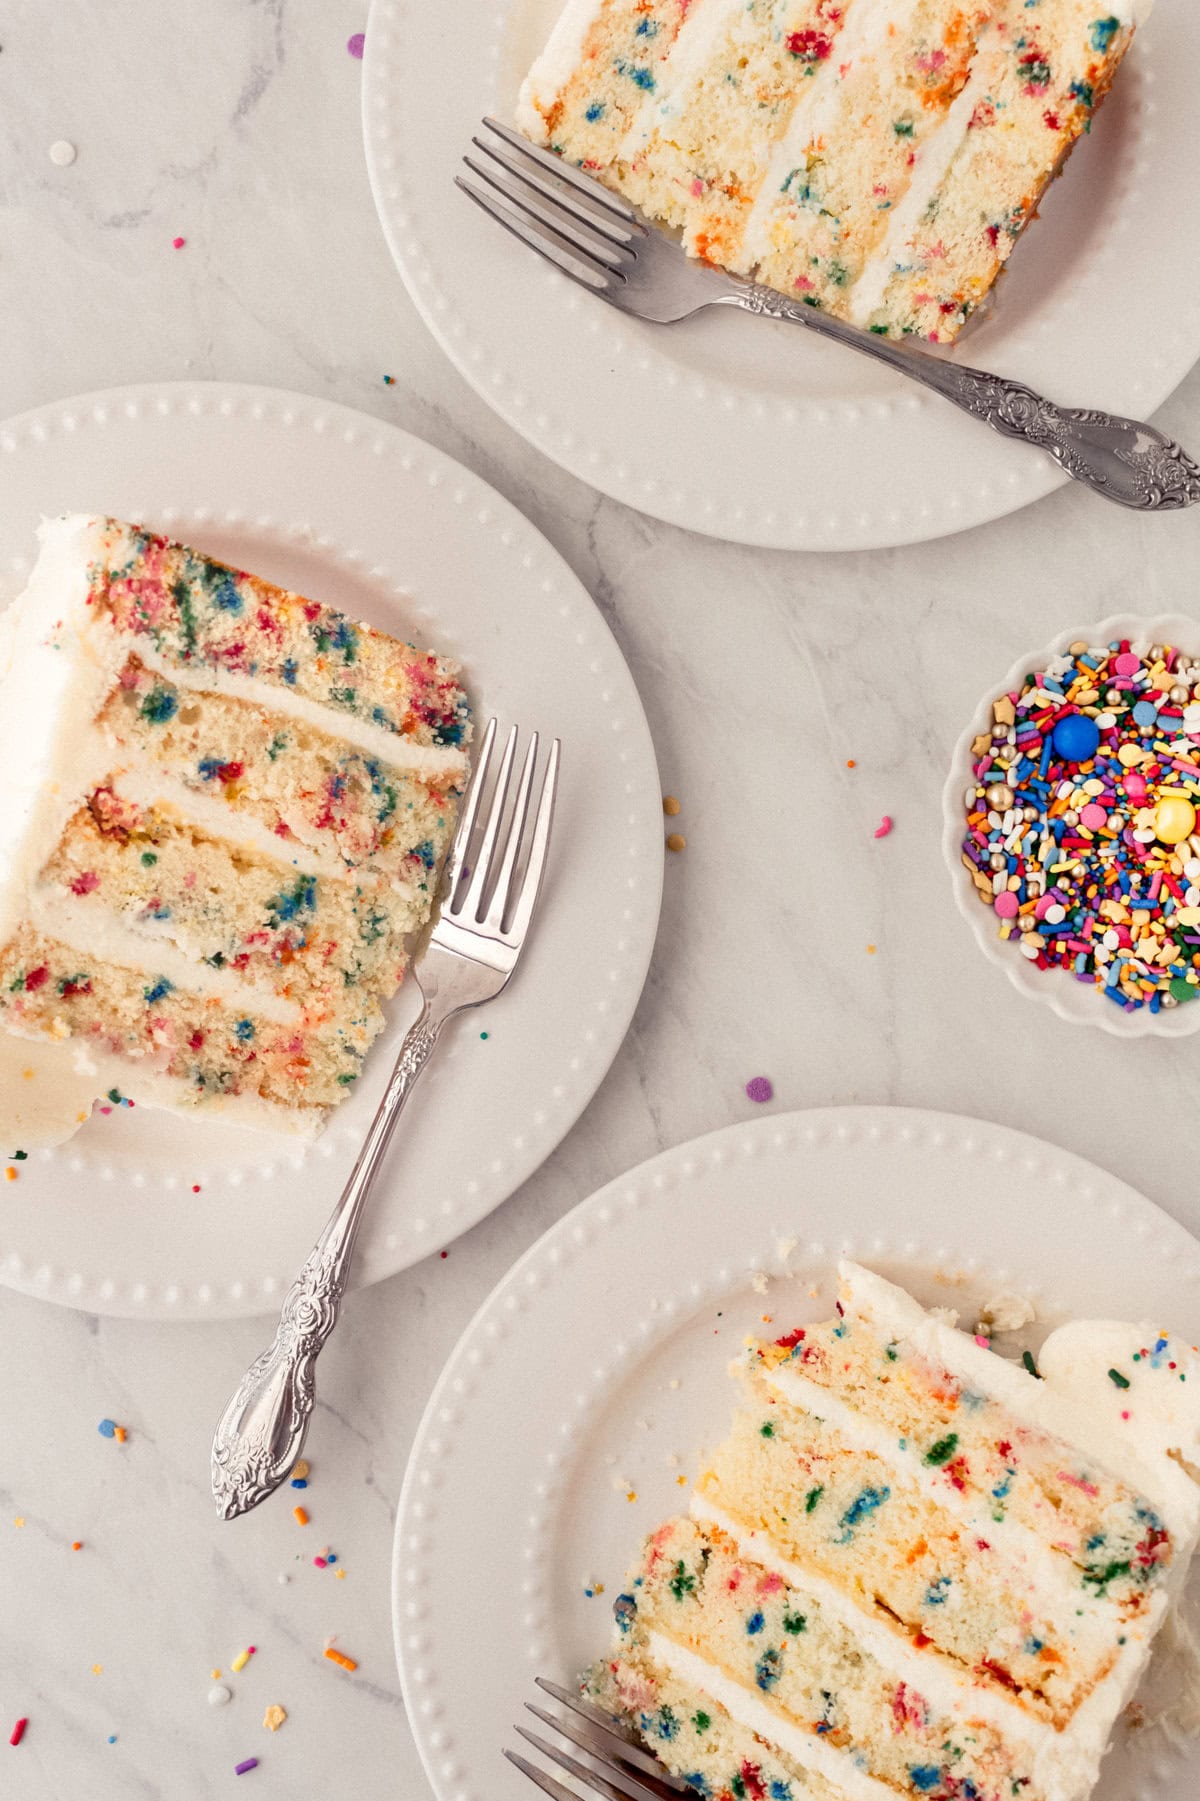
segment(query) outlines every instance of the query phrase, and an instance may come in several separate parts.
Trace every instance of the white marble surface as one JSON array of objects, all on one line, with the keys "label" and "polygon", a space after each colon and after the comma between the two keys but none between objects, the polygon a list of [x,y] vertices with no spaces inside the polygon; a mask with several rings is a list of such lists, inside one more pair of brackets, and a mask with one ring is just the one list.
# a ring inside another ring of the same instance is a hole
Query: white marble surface
[{"label": "white marble surface", "polygon": [[[733,550],[657,525],[601,499],[524,447],[466,388],[425,334],[390,266],[369,202],[359,135],[359,68],[343,45],[365,22],[362,0],[9,1],[0,29],[0,415],[109,383],[176,376],[244,379],[303,389],[394,419],[476,468],[536,521],[590,586],[629,656],[652,719],[665,787],[681,796],[688,850],[670,861],[659,953],[631,1035],[598,1099],[557,1155],[504,1209],[439,1259],[355,1299],[324,1364],[305,1534],[281,1503],[232,1528],[214,1522],[205,1486],[212,1417],[263,1335],[261,1325],[168,1328],[97,1321],[0,1294],[0,1728],[31,1720],[17,1752],[0,1740],[0,1793],[11,1800],[202,1801],[228,1792],[236,1760],[258,1754],[254,1795],[428,1798],[400,1700],[389,1638],[390,1525],[410,1438],[441,1361],[495,1279],[550,1221],[600,1183],[659,1148],[749,1114],[744,1081],[768,1073],[780,1107],[865,1101],[936,1106],[1018,1125],[1100,1160],[1200,1230],[1193,1174],[1200,1150],[1193,1043],[1123,1043],[1030,1008],[978,957],[949,897],[938,853],[939,795],[948,748],[987,679],[1057,628],[1123,608],[1188,611],[1200,554],[1200,513],[1148,522],[1066,491],[1016,519],[926,549],[821,559]],[[223,1712],[206,1706],[210,1672],[252,1641],[260,1650]],[[1200,377],[1192,377],[1162,415],[1169,430],[1200,444]],[[361,1667],[345,1677],[320,1656],[334,1632]],[[293,1559],[329,1542],[346,1580]],[[105,1414],[130,1427],[124,1447],[96,1435]],[[78,145],[75,164],[56,168],[47,152],[58,138]],[[291,1714],[275,1738],[260,1723],[273,1701]],[[1003,1202],[987,1192],[963,1196],[964,1210]],[[871,835],[883,811],[897,822],[886,842]]]}]

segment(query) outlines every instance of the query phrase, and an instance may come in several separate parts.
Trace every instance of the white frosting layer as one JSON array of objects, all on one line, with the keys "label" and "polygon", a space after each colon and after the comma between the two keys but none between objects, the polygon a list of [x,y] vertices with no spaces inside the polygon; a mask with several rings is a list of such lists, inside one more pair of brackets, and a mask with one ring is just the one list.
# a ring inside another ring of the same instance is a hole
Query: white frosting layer
[{"label": "white frosting layer", "polygon": [[251,1013],[282,1026],[300,1025],[303,1011],[295,1004],[243,978],[230,969],[215,969],[181,952],[164,933],[154,931],[152,924],[137,930],[109,911],[98,911],[84,900],[41,892],[37,900],[36,927],[49,938],[85,957],[147,976],[164,977],[180,991],[218,1000],[233,1011]]},{"label": "white frosting layer", "polygon": [[759,1697],[725,1674],[720,1668],[662,1634],[653,1631],[648,1634],[648,1649],[653,1659],[678,1679],[714,1699],[733,1719],[785,1753],[795,1763],[824,1777],[851,1801],[896,1801],[896,1789],[864,1772],[846,1755],[809,1730],[794,1724]]},{"label": "white frosting layer", "polygon": [[121,634],[120,641],[126,656],[134,654],[144,665],[182,691],[213,693],[249,702],[265,710],[310,725],[330,737],[345,742],[392,768],[429,780],[451,781],[466,774],[467,753],[452,746],[425,745],[364,720],[347,711],[325,706],[287,687],[239,672],[206,665],[196,667],[177,663],[159,653],[148,639]]}]

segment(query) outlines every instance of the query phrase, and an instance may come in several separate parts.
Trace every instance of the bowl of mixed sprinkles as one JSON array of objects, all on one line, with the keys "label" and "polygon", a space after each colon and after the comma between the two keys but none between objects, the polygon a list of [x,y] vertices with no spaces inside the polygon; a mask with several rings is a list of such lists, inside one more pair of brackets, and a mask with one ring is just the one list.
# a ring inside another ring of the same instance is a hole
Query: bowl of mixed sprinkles
[{"label": "bowl of mixed sprinkles", "polygon": [[1183,617],[1143,618],[1120,616],[1062,636],[1042,654],[1023,659],[987,694],[957,746],[945,793],[944,849],[959,906],[983,950],[1022,992],[1048,1003],[1064,1020],[1099,1025],[1120,1035],[1180,1035],[1200,1028],[1200,951],[1200,623]]}]

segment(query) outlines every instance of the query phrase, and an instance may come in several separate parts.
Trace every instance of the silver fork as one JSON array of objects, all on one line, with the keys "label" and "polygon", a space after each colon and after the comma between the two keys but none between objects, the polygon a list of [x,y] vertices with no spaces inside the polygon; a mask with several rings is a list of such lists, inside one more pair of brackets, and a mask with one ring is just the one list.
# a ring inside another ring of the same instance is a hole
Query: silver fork
[{"label": "silver fork", "polygon": [[315,1362],[336,1323],[365,1203],[401,1112],[449,1019],[459,1011],[486,1003],[502,992],[517,965],[530,927],[546,863],[552,825],[560,755],[559,740],[553,740],[531,826],[527,832],[539,747],[538,733],[531,736],[510,815],[506,809],[519,734],[515,725],[509,733],[488,806],[483,799],[496,739],[495,718],[486,729],[443,878],[441,911],[413,977],[424,999],[420,1015],[406,1036],[384,1095],[348,1182],[319,1240],[284,1301],[272,1345],[254,1363],[231,1398],[216,1429],[211,1454],[212,1491],[220,1516],[230,1520],[254,1508],[284,1482],[302,1450],[315,1400]]},{"label": "silver fork", "polygon": [[[537,1686],[571,1712],[567,1720],[529,1702],[525,1708],[546,1727],[570,1741],[590,1759],[587,1764],[523,1726],[515,1725],[516,1733],[543,1756],[610,1801],[672,1801],[695,1793],[632,1739],[616,1721],[563,1686],[539,1676]],[[504,1756],[554,1801],[579,1801],[578,1794],[517,1751],[505,1748]]]},{"label": "silver fork", "polygon": [[736,278],[689,257],[662,231],[650,227],[631,206],[599,182],[490,117],[455,182],[479,206],[506,229],[600,299],[645,321],[675,324],[708,306],[735,306],[752,313],[797,323],[869,356],[934,391],[1005,436],[1024,441],[1045,451],[1068,475],[1114,502],[1141,510],[1175,510],[1200,501],[1200,466],[1175,442],[1153,426],[1101,411],[1061,407],[1023,384],[920,351],[858,328],[755,282]]}]

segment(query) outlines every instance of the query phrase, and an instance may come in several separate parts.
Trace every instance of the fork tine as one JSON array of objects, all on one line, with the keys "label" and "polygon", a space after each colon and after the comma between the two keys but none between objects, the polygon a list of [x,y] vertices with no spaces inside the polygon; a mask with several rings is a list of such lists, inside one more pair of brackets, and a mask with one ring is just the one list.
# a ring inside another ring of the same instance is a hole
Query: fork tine
[{"label": "fork tine", "polygon": [[523,1738],[540,1752],[570,1774],[587,1783],[608,1801],[641,1801],[641,1798],[599,1772],[590,1769],[568,1753],[549,1743],[527,1728],[517,1724],[514,1729]]},{"label": "fork tine", "polygon": [[538,164],[627,224],[636,222],[635,210],[609,189],[550,151],[535,145],[515,130],[488,115],[483,122],[486,128],[529,160]]},{"label": "fork tine", "polygon": [[463,159],[465,165],[475,176],[501,195],[520,212],[535,219],[588,259],[615,273],[620,273],[622,265],[622,247],[602,233],[589,227],[565,201],[541,199],[537,190],[527,184],[522,177],[497,160],[489,170],[467,153]]},{"label": "fork tine", "polygon": [[632,250],[636,240],[647,237],[647,228],[637,219],[623,220],[589,193],[585,193],[576,185],[565,181],[560,170],[544,170],[541,165],[526,158],[518,151],[476,134],[471,138],[474,146],[527,189],[531,188],[571,214],[576,220],[590,225],[612,244]]},{"label": "fork tine", "polygon": [[489,883],[498,834],[502,826],[518,735],[518,726],[510,728],[485,823],[484,835],[471,870],[461,908],[466,914],[469,921],[482,921],[484,902]]},{"label": "fork tine", "polygon": [[619,1754],[607,1743],[598,1743],[589,1736],[589,1729],[571,1719],[564,1720],[532,1703],[525,1703],[527,1710],[543,1723],[595,1758],[608,1769],[634,1783],[642,1793],[653,1797],[655,1801],[675,1801],[676,1796],[687,1792],[683,1784],[675,1784],[674,1778],[662,1779],[667,1774],[650,1755],[641,1752],[615,1733],[613,1735],[626,1755]]},{"label": "fork tine", "polygon": [[554,739],[535,820],[532,840],[521,888],[510,925],[504,935],[507,942],[519,948],[527,932],[543,878],[554,815],[561,747],[559,739]]},{"label": "fork tine", "polygon": [[452,907],[455,888],[459,880],[477,816],[497,730],[497,721],[494,716],[488,723],[464,801],[450,852],[446,862],[443,886],[444,901],[447,911]]},{"label": "fork tine", "polygon": [[527,246],[533,249],[553,264],[564,274],[597,294],[604,294],[609,286],[608,276],[597,265],[579,255],[567,254],[556,237],[544,230],[515,208],[505,204],[503,200],[475,186],[460,174],[454,176],[455,184],[484,211]]},{"label": "fork tine", "polygon": [[580,1801],[577,1793],[569,1789],[555,1778],[539,1768],[520,1754],[505,1748],[503,1755],[555,1801]]},{"label": "fork tine", "polygon": [[525,827],[539,744],[539,734],[535,731],[532,735],[519,782],[517,796],[499,873],[494,887],[492,902],[484,922],[491,928],[500,931],[511,900],[515,884],[515,871]]}]

